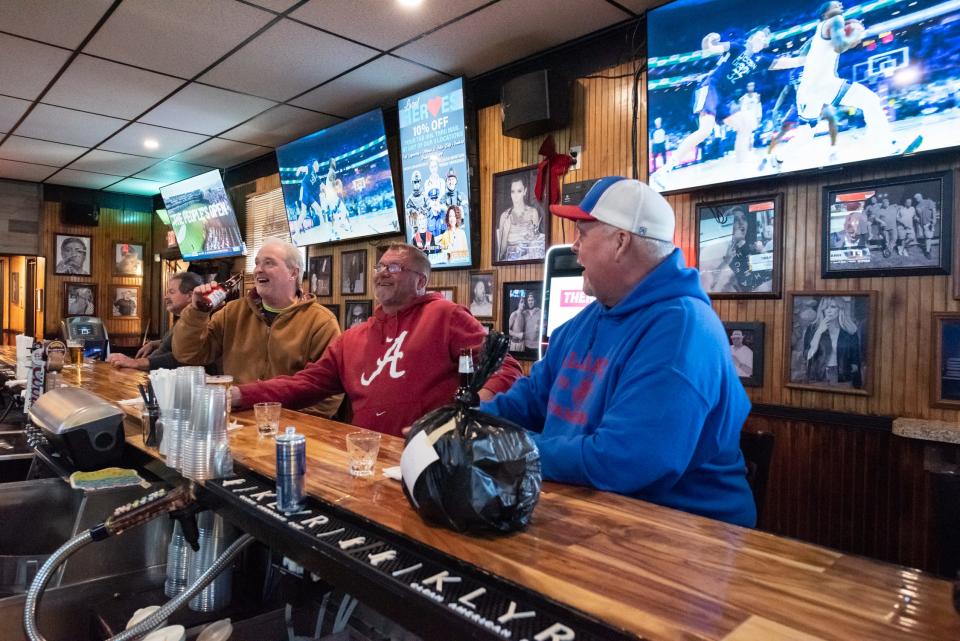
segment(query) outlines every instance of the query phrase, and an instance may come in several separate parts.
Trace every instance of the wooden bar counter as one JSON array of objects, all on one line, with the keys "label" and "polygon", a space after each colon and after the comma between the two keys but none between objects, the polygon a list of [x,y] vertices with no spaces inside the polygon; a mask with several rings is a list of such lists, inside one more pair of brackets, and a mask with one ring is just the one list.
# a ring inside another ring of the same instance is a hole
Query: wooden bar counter
[{"label": "wooden bar counter", "polygon": [[[399,464],[403,440],[384,436],[374,478],[364,480],[349,476],[343,435],[357,428],[285,410],[280,426],[293,425],[307,436],[308,467],[306,485],[308,493],[403,535],[648,640],[795,641],[838,640],[879,641],[955,641],[960,639],[960,616],[952,607],[952,585],[917,570],[882,563],[668,509],[633,499],[579,487],[545,483],[531,526],[526,531],[506,536],[468,536],[427,524],[415,513],[403,495],[400,483],[382,477],[381,468]],[[275,451],[272,439],[259,439],[248,411],[233,414],[246,426],[231,433],[231,446],[235,462],[272,479]],[[145,379],[143,373],[114,369],[100,362],[82,372],[80,385],[112,401],[137,397],[135,384]],[[158,457],[158,453],[145,447],[131,420],[127,427],[128,443]],[[3,348],[1,361],[13,362],[12,348]],[[75,385],[78,375],[66,371],[63,381]]]}]

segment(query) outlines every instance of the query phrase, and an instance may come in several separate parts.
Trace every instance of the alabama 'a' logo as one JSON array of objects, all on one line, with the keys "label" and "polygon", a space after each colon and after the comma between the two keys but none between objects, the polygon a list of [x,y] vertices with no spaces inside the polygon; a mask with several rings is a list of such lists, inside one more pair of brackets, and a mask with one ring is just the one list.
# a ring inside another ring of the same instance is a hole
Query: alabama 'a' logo
[{"label": "alabama 'a' logo", "polygon": [[383,357],[377,360],[377,368],[368,376],[362,373],[360,381],[363,386],[368,386],[382,371],[389,363],[389,373],[390,377],[395,379],[400,378],[405,374],[405,370],[397,370],[398,363],[403,357],[402,344],[407,334],[406,329],[393,339],[388,338],[387,341],[392,343],[385,353]]}]

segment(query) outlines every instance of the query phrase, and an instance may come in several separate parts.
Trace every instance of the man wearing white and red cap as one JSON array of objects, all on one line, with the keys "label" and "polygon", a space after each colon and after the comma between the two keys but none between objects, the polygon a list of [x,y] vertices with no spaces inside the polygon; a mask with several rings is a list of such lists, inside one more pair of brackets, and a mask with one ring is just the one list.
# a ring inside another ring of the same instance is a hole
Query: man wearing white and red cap
[{"label": "man wearing white and red cap", "polygon": [[481,409],[511,420],[531,430],[541,453],[544,478],[555,481],[590,486],[744,526],[755,525],[756,512],[739,445],[740,430],[751,406],[734,368],[725,331],[702,288],[697,271],[685,267],[681,251],[673,245],[674,213],[662,196],[642,182],[616,177],[599,179],[578,206],[551,206],[552,214],[576,221],[577,234],[573,249],[584,268],[584,292],[598,299],[553,334],[546,357],[508,391],[483,404]]}]

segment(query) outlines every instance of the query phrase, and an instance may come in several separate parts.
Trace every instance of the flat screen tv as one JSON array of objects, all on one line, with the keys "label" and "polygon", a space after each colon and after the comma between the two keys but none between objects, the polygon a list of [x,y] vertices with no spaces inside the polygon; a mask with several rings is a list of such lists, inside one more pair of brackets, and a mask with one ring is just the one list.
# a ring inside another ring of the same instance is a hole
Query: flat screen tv
[{"label": "flat screen tv", "polygon": [[960,80],[960,4],[951,0],[883,0],[850,6],[807,0],[760,2],[753,0],[677,0],[648,13],[648,127],[650,184],[661,191],[673,191],[953,147],[960,144],[960,112],[956,93]]},{"label": "flat screen tv", "polygon": [[219,170],[211,171],[161,188],[160,190],[182,257],[189,261],[235,256],[245,254],[245,248],[234,211],[222,181]]},{"label": "flat screen tv", "polygon": [[593,302],[595,298],[583,292],[583,267],[578,263],[576,255],[571,251],[571,245],[556,245],[548,248],[545,260],[545,265],[541,327],[541,337],[538,358],[542,358],[547,349],[551,335],[561,326]]},{"label": "flat screen tv", "polygon": [[400,227],[382,112],[378,109],[309,135],[276,149],[285,208],[293,242],[299,246],[335,242],[400,232]]},{"label": "flat screen tv", "polygon": [[428,256],[434,269],[461,268],[473,266],[471,208],[469,200],[470,188],[467,154],[463,86],[462,78],[458,78],[401,100],[398,104],[402,164],[403,204],[407,241],[423,249]]}]

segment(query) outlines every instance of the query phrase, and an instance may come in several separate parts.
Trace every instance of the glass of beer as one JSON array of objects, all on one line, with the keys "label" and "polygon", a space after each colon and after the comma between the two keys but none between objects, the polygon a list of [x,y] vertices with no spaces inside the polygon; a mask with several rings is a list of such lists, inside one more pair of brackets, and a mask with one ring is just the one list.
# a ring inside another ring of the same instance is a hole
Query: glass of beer
[{"label": "glass of beer", "polygon": [[85,343],[83,339],[69,339],[67,342],[67,346],[70,363],[69,367],[79,370],[83,366],[84,351]]}]

